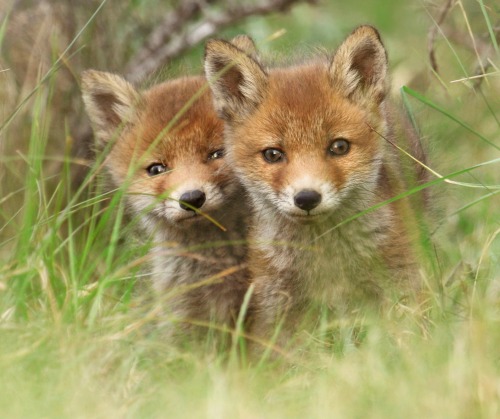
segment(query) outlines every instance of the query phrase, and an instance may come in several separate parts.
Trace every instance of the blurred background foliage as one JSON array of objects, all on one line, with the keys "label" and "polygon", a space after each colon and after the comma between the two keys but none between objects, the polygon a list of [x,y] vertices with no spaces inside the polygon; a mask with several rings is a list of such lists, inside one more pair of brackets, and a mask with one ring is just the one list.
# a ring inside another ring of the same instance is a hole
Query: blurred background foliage
[{"label": "blurred background foliage", "polygon": [[[0,197],[23,186],[24,176],[19,173],[18,157],[27,153],[33,118],[33,104],[36,96],[44,96],[48,106],[44,107],[44,129],[48,138],[44,165],[46,177],[59,173],[63,163],[62,152],[70,147],[74,157],[73,178],[76,185],[80,183],[92,156],[92,136],[82,105],[79,88],[80,74],[84,69],[91,68],[119,73],[134,79],[133,61],[147,50],[156,30],[165,25],[164,18],[177,13],[185,19],[169,34],[171,43],[189,44],[187,37],[224,13],[228,19],[211,36],[228,38],[240,33],[247,33],[255,39],[269,62],[280,61],[280,57],[308,55],[318,47],[331,52],[356,25],[368,23],[379,28],[389,53],[394,94],[398,96],[400,87],[406,85],[445,107],[471,125],[480,126],[482,134],[489,138],[498,138],[498,116],[490,110],[499,108],[498,77],[480,78],[472,82],[451,82],[486,71],[498,71],[498,46],[493,42],[491,30],[498,45],[499,6],[495,1],[477,1],[381,0],[376,2],[323,0],[318,2],[267,0],[240,2],[228,0],[185,1],[135,0],[131,1],[69,0],[0,0],[0,70],[0,152],[3,157],[0,167]],[[475,156],[476,163],[486,159],[492,150],[476,140],[459,125],[422,103],[414,103],[413,110],[421,126],[422,136],[430,149],[435,151],[431,160],[447,169],[463,163],[462,154]],[[147,86],[165,79],[202,72],[203,40],[198,41],[161,62],[138,81],[139,86]],[[286,5],[283,11],[242,19],[237,16],[242,9],[274,3]],[[11,206],[5,213],[14,213],[19,203],[10,199],[4,206]],[[487,170],[488,181],[492,181],[491,171]]]},{"label": "blurred background foliage", "polygon": [[[255,39],[267,62],[280,62],[283,58],[308,56],[318,48],[331,52],[356,25],[368,23],[379,28],[389,53],[394,97],[399,97],[401,86],[406,85],[426,98],[423,102],[411,98],[409,103],[420,128],[422,138],[431,155],[431,164],[436,170],[445,172],[487,160],[495,150],[462,125],[475,126],[483,137],[498,141],[500,100],[498,71],[499,6],[495,1],[455,0],[432,1],[424,0],[337,1],[259,0],[240,2],[229,0],[182,1],[154,0],[88,0],[84,2],[73,0],[0,0],[0,169],[0,196],[6,197],[24,187],[26,168],[21,164],[28,152],[33,124],[42,121],[40,129],[47,138],[42,164],[47,195],[56,187],[69,150],[72,157],[71,175],[74,187],[80,186],[92,159],[92,135],[83,108],[79,87],[81,71],[91,68],[122,74],[144,87],[169,78],[202,72],[204,30],[210,36],[228,38],[244,32]],[[447,220],[450,234],[467,237],[475,231],[474,219],[460,213]],[[452,188],[453,192],[445,197],[452,211],[479,194],[469,189]],[[494,171],[488,167],[467,175],[467,180],[487,184],[497,181]],[[22,203],[17,199],[3,199],[2,203],[4,220],[15,218]],[[139,70],[147,60],[140,57],[159,57],[164,45],[172,49],[169,56],[156,62],[152,69],[139,76]],[[0,231],[5,238],[14,236],[19,224],[9,222]],[[494,217],[495,204],[482,207],[479,217]],[[463,123],[459,123],[428,104],[434,102]],[[493,75],[467,81],[462,79],[484,73]],[[254,14],[241,12],[253,8],[261,12]],[[34,107],[36,99],[45,105]],[[491,202],[498,202],[498,196],[491,198]]]},{"label": "blurred background foliage", "polygon": [[[63,58],[60,66],[48,82],[52,96],[51,109],[53,120],[48,128],[51,132],[49,148],[59,149],[68,128],[71,139],[85,142],[75,144],[77,155],[85,157],[89,139],[81,133],[89,128],[83,116],[79,90],[79,75],[83,69],[92,68],[124,74],[133,59],[146,45],[155,28],[161,26],[166,15],[188,3],[196,3],[200,10],[175,32],[184,37],[189,30],[193,31],[222,11],[226,12],[266,1],[248,1],[242,6],[235,1],[179,1],[139,0],[129,1],[107,0],[93,20],[89,21],[102,2],[98,0],[54,0],[50,1],[0,0],[0,11],[4,33],[0,57],[1,74],[0,97],[2,105],[0,117],[5,120],[22,99],[38,85],[40,78],[62,54],[75,37],[80,34]],[[405,84],[425,94],[431,88],[435,97],[460,94],[469,89],[466,84],[449,85],[450,80],[464,78],[477,70],[478,61],[467,26],[469,24],[482,61],[493,55],[493,51],[484,51],[492,46],[479,2],[472,0],[453,2],[380,0],[376,2],[323,0],[314,4],[298,0],[281,3],[290,3],[285,12],[232,20],[214,35],[218,37],[231,37],[240,33],[247,33],[256,40],[263,51],[271,56],[306,54],[318,46],[332,52],[342,39],[357,25],[366,23],[374,25],[381,31],[391,62],[393,85],[395,89]],[[145,86],[178,75],[200,73],[202,68],[203,41],[167,60],[138,83]],[[447,3],[452,4],[435,37],[435,49],[441,72],[438,77],[432,73],[428,47],[428,39]],[[15,148],[21,148],[29,130],[29,120],[19,117],[14,121],[16,135]],[[498,22],[499,6],[485,1],[485,9],[493,23]],[[266,41],[269,37],[284,29],[284,33],[272,42]],[[22,114],[29,113],[30,106],[28,102],[21,109]],[[88,24],[81,34],[79,30]]]},{"label": "blurred background foliage", "polygon": [[[474,188],[444,183],[432,189],[437,211],[430,227],[437,272],[424,274],[434,304],[430,314],[408,313],[392,322],[377,319],[369,323],[363,346],[356,342],[357,324],[340,324],[335,345],[321,350],[297,368],[272,368],[266,364],[246,375],[244,370],[228,374],[220,360],[174,350],[161,339],[141,330],[152,318],[138,313],[130,298],[141,250],[129,236],[126,246],[110,245],[112,235],[122,227],[115,217],[117,205],[108,211],[97,204],[95,191],[79,190],[92,166],[92,137],[79,90],[81,71],[90,68],[120,73],[144,87],[166,79],[202,71],[204,35],[227,38],[244,32],[254,38],[268,63],[280,62],[290,56],[300,59],[319,48],[331,52],[358,25],[368,23],[378,27],[388,50],[394,99],[403,107],[401,87],[407,85],[406,105],[416,119],[424,146],[429,150],[431,168],[444,175],[498,158],[500,131],[500,6],[497,0],[321,0],[317,1],[283,0],[130,0],[0,0],[0,417],[134,417],[165,417],[165,412],[182,417],[328,417],[429,417],[497,417],[500,413],[499,349],[500,341],[500,214],[498,161],[454,179],[474,184]],[[156,65],[139,77],[144,64],[156,58]],[[260,4],[262,12],[278,11],[257,16],[247,12]],[[165,48],[171,55],[158,61]],[[21,316],[12,315],[21,306]]]}]

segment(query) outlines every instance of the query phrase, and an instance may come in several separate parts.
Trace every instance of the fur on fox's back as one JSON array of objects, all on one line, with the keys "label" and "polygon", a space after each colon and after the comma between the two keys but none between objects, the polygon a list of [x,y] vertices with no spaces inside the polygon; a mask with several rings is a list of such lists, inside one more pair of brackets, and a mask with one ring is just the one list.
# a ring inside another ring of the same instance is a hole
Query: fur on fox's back
[{"label": "fur on fox's back", "polygon": [[[129,213],[140,220],[141,236],[153,238],[154,245],[150,252],[153,287],[166,297],[167,311],[184,322],[192,320],[231,325],[236,317],[248,285],[245,265],[246,249],[244,242],[246,231],[247,208],[242,188],[223,156],[223,127],[213,108],[211,95],[202,76],[185,77],[161,83],[145,91],[140,91],[119,76],[91,70],[84,73],[82,80],[83,98],[95,132],[97,153],[108,151],[104,163],[106,175],[113,187],[125,189]],[[192,196],[193,189],[199,194],[200,200],[183,204],[184,196]],[[162,173],[152,175],[149,168],[157,164]],[[193,209],[199,209],[200,215]]]},{"label": "fur on fox's back", "polygon": [[226,124],[225,136],[229,159],[249,193],[254,212],[251,224],[251,245],[249,263],[255,288],[253,309],[252,332],[269,337],[280,318],[280,313],[288,312],[284,328],[291,332],[310,306],[326,307],[334,311],[344,312],[367,302],[378,304],[393,294],[404,295],[418,288],[416,268],[405,218],[412,214],[405,200],[390,204],[348,222],[349,218],[403,191],[406,186],[401,171],[401,157],[390,142],[401,143],[394,132],[387,110],[387,56],[377,31],[370,26],[361,26],[352,33],[329,60],[319,58],[305,63],[284,68],[265,69],[261,63],[224,41],[209,41],[206,50],[205,70],[213,92],[215,107]]}]

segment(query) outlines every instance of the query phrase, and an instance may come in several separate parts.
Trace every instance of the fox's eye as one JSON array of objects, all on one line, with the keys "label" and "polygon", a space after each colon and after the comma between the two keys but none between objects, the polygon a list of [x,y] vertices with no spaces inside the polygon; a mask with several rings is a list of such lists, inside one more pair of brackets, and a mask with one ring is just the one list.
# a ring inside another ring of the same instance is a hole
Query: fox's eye
[{"label": "fox's eye", "polygon": [[150,165],[146,170],[149,176],[155,176],[166,172],[167,171],[167,167],[164,164],[160,163],[154,163]]},{"label": "fox's eye", "polygon": [[265,160],[270,163],[276,163],[282,161],[284,158],[284,154],[285,153],[280,150],[272,148],[263,151],[262,153]]},{"label": "fox's eye", "polygon": [[220,149],[210,153],[208,157],[208,160],[213,160],[222,158],[224,155],[224,149]]},{"label": "fox's eye", "polygon": [[346,154],[349,151],[350,147],[350,143],[345,139],[342,138],[334,140],[328,149],[329,154],[334,155],[332,156],[337,156]]}]

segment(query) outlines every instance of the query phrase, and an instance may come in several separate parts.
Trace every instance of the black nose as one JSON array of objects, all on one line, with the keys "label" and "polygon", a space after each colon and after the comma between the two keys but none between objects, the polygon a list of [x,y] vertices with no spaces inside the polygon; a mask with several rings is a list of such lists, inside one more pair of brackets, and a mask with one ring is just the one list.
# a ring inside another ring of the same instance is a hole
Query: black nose
[{"label": "black nose", "polygon": [[183,193],[180,197],[179,203],[181,208],[187,211],[193,211],[192,207],[197,209],[201,208],[205,201],[206,201],[206,197],[205,193],[199,190],[194,190]]},{"label": "black nose", "polygon": [[299,208],[305,211],[310,211],[319,205],[323,196],[314,190],[308,189],[304,189],[295,195],[294,200],[295,205]]}]

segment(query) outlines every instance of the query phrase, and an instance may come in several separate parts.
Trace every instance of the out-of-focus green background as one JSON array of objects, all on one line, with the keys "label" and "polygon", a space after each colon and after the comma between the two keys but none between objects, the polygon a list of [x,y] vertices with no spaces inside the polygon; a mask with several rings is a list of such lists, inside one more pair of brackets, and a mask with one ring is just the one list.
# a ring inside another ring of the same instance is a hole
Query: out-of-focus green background
[{"label": "out-of-focus green background", "polygon": [[[291,362],[267,361],[248,367],[233,346],[229,356],[212,352],[209,340],[198,348],[176,349],[154,331],[155,310],[139,298],[141,259],[148,247],[129,232],[120,199],[105,196],[95,180],[97,169],[92,166],[92,137],[79,93],[80,73],[88,67],[126,75],[131,63],[166,16],[187,2],[151,0],[117,1],[56,1],[0,0],[0,417],[214,417],[305,417],[484,418],[500,416],[500,260],[499,140],[500,136],[500,4],[491,0],[321,1],[315,6],[298,1],[289,11],[233,21],[213,35],[228,38],[243,32],[255,38],[267,63],[308,57],[318,48],[331,52],[355,26],[368,23],[378,27],[389,53],[394,100],[414,117],[428,153],[432,180],[458,172],[464,172],[431,188],[434,209],[428,225],[422,271],[425,293],[420,311],[404,307],[386,317],[341,319],[329,341],[314,335],[306,337],[311,345]],[[147,75],[138,84],[145,87],[164,79],[202,72],[203,42],[199,42]],[[258,2],[213,1],[203,2],[203,11],[171,35],[181,44],[205,22],[233,9],[253,6]]]}]

